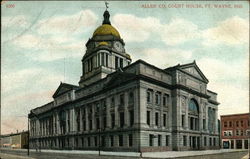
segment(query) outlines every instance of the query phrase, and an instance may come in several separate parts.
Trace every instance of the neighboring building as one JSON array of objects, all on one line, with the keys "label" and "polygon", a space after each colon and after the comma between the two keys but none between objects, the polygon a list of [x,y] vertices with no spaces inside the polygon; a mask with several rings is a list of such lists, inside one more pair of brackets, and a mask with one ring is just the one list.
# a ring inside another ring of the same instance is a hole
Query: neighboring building
[{"label": "neighboring building", "polygon": [[13,134],[1,135],[1,147],[6,148],[11,148],[20,149],[27,148],[28,146],[28,131],[24,131],[22,132],[21,132]]},{"label": "neighboring building", "polygon": [[120,151],[154,151],[177,150],[210,149],[214,149],[219,148],[218,116],[218,109],[217,94],[207,89],[208,80],[198,67],[195,62],[183,65],[178,65],[165,69],[161,69],[140,60],[130,64],[131,59],[124,49],[125,44],[119,33],[111,24],[109,20],[109,12],[105,10],[103,24],[95,30],[92,37],[86,44],[87,49],[82,61],[82,75],[79,82],[79,86],[63,83],[60,84],[53,96],[54,100],[47,104],[32,110],[29,115],[30,123],[31,127],[30,132],[30,144],[32,148],[57,149],[65,149],[98,150],[100,142],[101,150]]},{"label": "neighboring building", "polygon": [[248,133],[246,132],[250,131],[249,113],[244,113],[246,114],[242,114],[222,115],[221,118],[221,131],[222,143],[222,147],[226,149],[230,148],[231,149],[248,149]]}]

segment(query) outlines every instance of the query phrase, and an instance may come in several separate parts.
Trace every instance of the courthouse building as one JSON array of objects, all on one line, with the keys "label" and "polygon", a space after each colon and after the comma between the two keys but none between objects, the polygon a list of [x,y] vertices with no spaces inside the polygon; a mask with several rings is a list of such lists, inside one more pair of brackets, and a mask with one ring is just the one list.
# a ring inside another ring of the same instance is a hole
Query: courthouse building
[{"label": "courthouse building", "polygon": [[221,132],[222,144],[223,148],[228,149],[248,149],[249,144],[248,141],[249,137],[248,134],[250,131],[250,123],[249,118],[250,120],[250,114],[248,113],[243,113],[245,114],[240,114],[222,115],[221,118]]},{"label": "courthouse building", "polygon": [[125,49],[125,43],[116,29],[111,24],[109,11],[104,12],[104,19],[102,25],[97,28],[86,44],[87,49],[82,59],[82,74],[78,86],[65,83],[61,83],[53,95],[53,101],[37,108],[31,110],[29,116],[31,128],[30,131],[30,144],[32,148],[59,149],[98,150],[99,146],[102,150],[111,151],[154,151],[177,150],[210,149],[214,149],[219,148],[219,137],[217,117],[218,109],[217,94],[207,89],[208,80],[194,61],[190,63],[166,68],[159,68],[141,60],[131,63],[131,58]]}]

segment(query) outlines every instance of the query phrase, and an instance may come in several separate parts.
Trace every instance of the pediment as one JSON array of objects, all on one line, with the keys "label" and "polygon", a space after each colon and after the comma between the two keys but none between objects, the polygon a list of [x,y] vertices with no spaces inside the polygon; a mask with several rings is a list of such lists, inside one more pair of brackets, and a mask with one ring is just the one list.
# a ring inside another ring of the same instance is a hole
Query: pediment
[{"label": "pediment", "polygon": [[57,89],[53,95],[53,99],[54,98],[62,94],[71,90],[76,89],[79,87],[77,86],[65,83],[60,83],[59,87]]},{"label": "pediment", "polygon": [[193,63],[185,65],[182,65],[179,67],[182,71],[186,72],[191,75],[202,80],[206,82],[208,82],[208,80],[196,64],[194,61]]},{"label": "pediment", "polygon": [[124,82],[132,79],[137,75],[130,73],[129,73],[118,71],[117,72],[111,75],[108,75],[106,83],[104,87],[106,88],[120,85]]}]

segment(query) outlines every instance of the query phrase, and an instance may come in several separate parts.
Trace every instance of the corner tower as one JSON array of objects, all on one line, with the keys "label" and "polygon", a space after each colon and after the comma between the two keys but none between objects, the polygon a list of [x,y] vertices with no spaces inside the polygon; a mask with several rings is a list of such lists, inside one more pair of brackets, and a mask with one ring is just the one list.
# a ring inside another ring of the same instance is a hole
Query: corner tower
[{"label": "corner tower", "polygon": [[92,38],[90,38],[86,44],[86,52],[82,59],[82,75],[79,82],[79,86],[83,87],[104,78],[109,74],[115,71],[120,68],[122,68],[130,64],[131,60],[130,56],[126,52],[124,48],[125,44],[119,33],[116,28],[112,27],[110,20],[109,21],[110,16],[109,12],[106,10],[103,15],[104,19],[102,25],[97,28],[94,32]]}]

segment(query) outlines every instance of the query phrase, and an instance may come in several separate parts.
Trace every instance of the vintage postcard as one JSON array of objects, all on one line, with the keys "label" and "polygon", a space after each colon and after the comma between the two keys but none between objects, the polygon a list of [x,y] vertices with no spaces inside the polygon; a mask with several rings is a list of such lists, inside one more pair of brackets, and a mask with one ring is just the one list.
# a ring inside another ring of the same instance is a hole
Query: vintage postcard
[{"label": "vintage postcard", "polygon": [[178,157],[189,158],[194,155],[198,158],[208,154],[213,158],[248,158],[247,154],[249,147],[248,135],[250,134],[249,111],[249,1],[243,1],[13,1],[3,0],[1,4],[1,145],[0,157],[7,158],[23,156],[27,158],[118,158],[134,157],[139,158],[157,158]]}]

